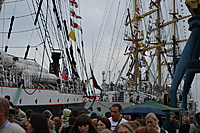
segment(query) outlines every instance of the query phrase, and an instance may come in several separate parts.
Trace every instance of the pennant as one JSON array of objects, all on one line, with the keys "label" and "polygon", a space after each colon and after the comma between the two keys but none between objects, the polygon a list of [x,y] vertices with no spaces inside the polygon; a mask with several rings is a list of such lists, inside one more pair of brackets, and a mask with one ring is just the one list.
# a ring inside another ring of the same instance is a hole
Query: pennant
[{"label": "pennant", "polygon": [[145,67],[145,59],[143,58],[141,58],[141,66],[144,67]]},{"label": "pennant", "polygon": [[132,44],[136,43],[135,42],[134,38],[133,40],[132,38]]},{"label": "pennant", "polygon": [[68,71],[67,67],[64,66],[62,73],[62,78],[65,80],[69,79],[68,78]]},{"label": "pennant", "polygon": [[130,51],[133,51],[133,48],[135,47],[131,46],[127,49]]},{"label": "pennant", "polygon": [[81,19],[82,19],[82,17],[77,15],[76,14],[74,10],[72,9],[70,9],[70,15],[76,18]]},{"label": "pennant", "polygon": [[136,10],[135,10],[138,15],[140,15],[139,10],[139,8],[137,6]]},{"label": "pennant", "polygon": [[80,33],[84,33],[82,31],[82,28],[70,18],[70,25],[75,28],[76,28],[82,32]]},{"label": "pennant", "polygon": [[75,6],[75,8],[78,8],[78,5],[76,1],[74,0],[69,0],[71,6]]},{"label": "pennant", "polygon": [[76,37],[74,32],[72,28],[70,30],[69,36],[75,43],[76,41]]},{"label": "pennant", "polygon": [[102,91],[101,87],[98,85],[93,73],[93,71],[91,67],[91,63],[90,65],[91,75],[92,75],[93,87],[100,90],[101,91]]}]

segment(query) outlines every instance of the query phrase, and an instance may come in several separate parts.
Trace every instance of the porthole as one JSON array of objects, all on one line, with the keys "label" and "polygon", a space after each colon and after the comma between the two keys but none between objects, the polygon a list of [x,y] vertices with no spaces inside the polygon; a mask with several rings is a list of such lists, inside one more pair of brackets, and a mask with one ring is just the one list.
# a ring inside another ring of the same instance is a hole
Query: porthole
[{"label": "porthole", "polygon": [[22,99],[20,97],[19,101],[20,105],[22,103]]},{"label": "porthole", "polygon": [[51,97],[49,100],[49,103],[51,103],[52,99],[51,101]]},{"label": "porthole", "polygon": [[36,97],[35,102],[36,105],[38,101]]},{"label": "porthole", "polygon": [[59,102],[59,97],[57,100],[58,104]]}]

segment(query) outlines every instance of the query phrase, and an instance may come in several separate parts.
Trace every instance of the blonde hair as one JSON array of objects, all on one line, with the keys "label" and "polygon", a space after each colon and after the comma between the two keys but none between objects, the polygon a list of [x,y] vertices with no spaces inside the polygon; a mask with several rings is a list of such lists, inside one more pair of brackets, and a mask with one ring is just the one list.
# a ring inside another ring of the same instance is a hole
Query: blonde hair
[{"label": "blonde hair", "polygon": [[183,124],[190,124],[190,120],[189,117],[185,116],[181,118],[183,119],[182,120]]},{"label": "blonde hair", "polygon": [[125,123],[122,123],[116,127],[115,132],[116,133],[117,133],[117,132],[120,127],[124,127],[127,128],[131,133],[133,130],[133,129],[130,124],[129,125],[126,121]]},{"label": "blonde hair", "polygon": [[154,113],[148,113],[146,116],[145,120],[151,118],[153,118],[156,122],[157,123],[160,121],[158,119]]}]

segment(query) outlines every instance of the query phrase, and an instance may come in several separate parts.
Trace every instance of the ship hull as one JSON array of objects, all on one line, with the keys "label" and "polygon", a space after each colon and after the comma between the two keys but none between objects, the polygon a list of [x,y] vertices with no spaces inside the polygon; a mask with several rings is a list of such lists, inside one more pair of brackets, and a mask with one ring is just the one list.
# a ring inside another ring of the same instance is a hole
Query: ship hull
[{"label": "ship hull", "polygon": [[75,93],[69,93],[59,92],[58,90],[52,89],[48,89],[28,88],[24,88],[20,91],[19,92],[19,87],[7,86],[1,86],[0,91],[0,96],[3,97],[7,95],[8,95],[11,97],[11,101],[15,103],[14,104],[18,106],[24,111],[28,110],[26,109],[31,109],[36,112],[42,112],[47,109],[51,111],[54,115],[58,115],[61,110],[69,106],[79,106],[84,107],[85,103],[86,103],[86,99],[85,99],[83,94]]}]

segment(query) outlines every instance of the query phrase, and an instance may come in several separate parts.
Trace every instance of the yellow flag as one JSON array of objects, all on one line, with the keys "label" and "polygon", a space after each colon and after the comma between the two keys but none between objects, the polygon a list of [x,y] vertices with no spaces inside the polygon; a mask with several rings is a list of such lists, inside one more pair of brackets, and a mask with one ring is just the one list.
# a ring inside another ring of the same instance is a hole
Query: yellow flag
[{"label": "yellow flag", "polygon": [[70,31],[69,36],[72,40],[76,42],[76,39],[74,31],[73,31],[71,27]]}]

